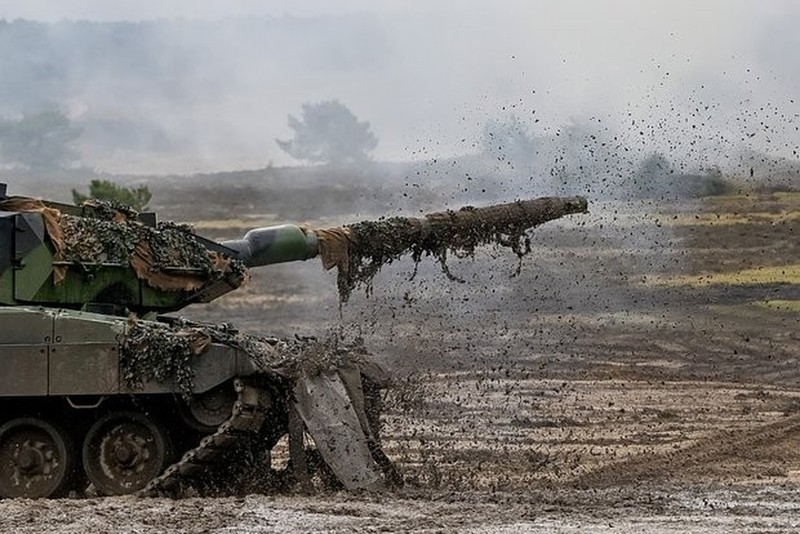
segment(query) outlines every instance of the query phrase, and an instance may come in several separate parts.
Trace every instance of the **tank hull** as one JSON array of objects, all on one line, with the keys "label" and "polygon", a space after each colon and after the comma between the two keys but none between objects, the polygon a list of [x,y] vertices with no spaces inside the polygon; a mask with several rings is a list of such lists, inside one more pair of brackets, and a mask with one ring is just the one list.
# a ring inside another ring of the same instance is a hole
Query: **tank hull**
[{"label": "tank hull", "polygon": [[[382,486],[384,477],[398,478],[379,445],[379,376],[367,374],[356,362],[364,363],[364,354],[350,356],[350,349],[311,340],[282,340],[249,336],[227,327],[172,320],[146,321],[64,309],[16,306],[0,308],[0,498],[54,497],[85,490],[90,483],[99,494],[179,495],[186,484],[196,489],[216,484],[215,473],[224,478],[238,470],[244,479],[256,479],[270,486],[307,482],[312,463],[305,461],[304,432],[331,445],[323,454],[346,486],[359,474],[356,489]],[[270,451],[281,437],[289,435],[293,469],[279,473],[271,468]],[[312,362],[337,362],[337,370],[309,375],[297,369]],[[349,415],[351,424],[346,433],[336,429],[338,419]],[[322,400],[336,398],[334,414]],[[232,487],[229,479],[219,483],[224,488]]]},{"label": "tank hull", "polygon": [[[70,310],[17,306],[0,308],[0,397],[36,397],[59,396],[180,393],[173,384],[150,379],[143,381],[141,387],[134,388],[125,381],[120,359],[120,343],[129,328],[127,320],[111,316]],[[223,344],[212,343],[205,351],[192,359],[191,366],[195,377],[193,391],[198,394],[206,392],[235,377],[253,374],[257,370],[245,353]]]},{"label": "tank hull", "polygon": [[[248,355],[235,347],[213,342],[187,364],[194,378],[190,395],[171,379],[158,380],[151,377],[131,383],[120,355],[132,325],[127,319],[71,310],[17,306],[0,308],[0,497],[46,497],[63,495],[71,490],[82,491],[90,481],[101,494],[120,494],[138,491],[229,418],[237,398],[234,383],[246,380],[258,384],[263,410],[258,426],[250,429],[257,436],[266,417],[272,442],[286,431],[285,414],[272,396],[282,387],[278,382],[256,374],[256,368]],[[154,322],[149,325],[159,328],[164,326]]]}]

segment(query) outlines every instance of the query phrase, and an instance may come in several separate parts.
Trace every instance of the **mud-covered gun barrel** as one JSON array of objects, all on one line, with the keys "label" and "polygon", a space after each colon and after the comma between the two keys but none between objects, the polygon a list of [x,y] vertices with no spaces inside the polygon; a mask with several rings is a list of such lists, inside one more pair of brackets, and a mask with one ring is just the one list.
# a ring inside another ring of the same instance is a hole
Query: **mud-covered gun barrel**
[{"label": "mud-covered gun barrel", "polygon": [[546,222],[568,215],[587,212],[587,200],[582,197],[545,197],[477,208],[469,206],[458,210],[432,213],[419,217],[395,217],[357,223],[345,226],[325,229],[311,229],[293,224],[287,224],[250,230],[242,239],[224,241],[222,245],[236,252],[237,257],[249,267],[254,267],[286,262],[306,260],[321,254],[326,268],[341,264],[345,259],[341,254],[369,250],[373,255],[398,257],[414,248],[430,248],[437,245],[456,246],[467,244],[477,245],[490,241],[497,235],[517,235]]},{"label": "mud-covered gun barrel", "polygon": [[447,250],[472,250],[477,246],[505,239],[515,250],[526,231],[544,223],[571,214],[587,212],[587,200],[582,197],[545,197],[477,208],[469,206],[460,209],[428,214],[421,217],[397,217],[368,221],[327,229],[311,229],[291,224],[250,230],[242,239],[222,242],[224,246],[236,252],[238,258],[250,267],[293,261],[305,260],[320,255],[325,269],[338,267],[340,291],[353,287],[359,280],[368,278],[383,265],[409,253],[418,258],[425,253],[437,254]]}]

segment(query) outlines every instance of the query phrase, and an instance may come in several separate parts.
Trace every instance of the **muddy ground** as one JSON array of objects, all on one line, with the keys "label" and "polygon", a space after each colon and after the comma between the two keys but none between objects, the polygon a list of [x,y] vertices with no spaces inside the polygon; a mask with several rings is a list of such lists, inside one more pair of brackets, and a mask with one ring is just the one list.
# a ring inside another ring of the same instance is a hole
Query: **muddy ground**
[{"label": "muddy ground", "polygon": [[[434,261],[425,259],[412,280],[413,263],[400,261],[380,272],[368,297],[362,289],[340,308],[334,278],[315,261],[259,269],[245,288],[206,306],[182,312],[195,319],[235,323],[243,329],[280,335],[319,334],[338,327],[359,334],[397,377],[396,387],[388,394],[384,428],[384,447],[405,477],[405,488],[383,494],[249,495],[179,501],[129,498],[0,502],[0,524],[5,532],[301,532],[440,532],[797,532],[800,528],[800,279],[793,278],[800,260],[800,208],[799,195],[752,195],[692,201],[593,202],[590,214],[550,223],[534,232],[533,249],[516,277],[516,258],[505,250],[482,249],[474,258],[454,259],[449,267],[464,283],[449,281]],[[274,209],[251,206],[246,195],[216,193],[214,207],[185,201],[201,196],[172,187],[157,191],[155,208],[174,217],[195,220],[199,233],[214,238],[238,237],[248,226],[286,221],[272,214],[288,208],[277,201]],[[319,212],[306,223],[329,225],[354,219],[343,212]],[[735,283],[702,282],[708,274],[743,273]],[[230,206],[229,217],[218,213],[219,205]],[[779,274],[759,279],[751,271]]]}]

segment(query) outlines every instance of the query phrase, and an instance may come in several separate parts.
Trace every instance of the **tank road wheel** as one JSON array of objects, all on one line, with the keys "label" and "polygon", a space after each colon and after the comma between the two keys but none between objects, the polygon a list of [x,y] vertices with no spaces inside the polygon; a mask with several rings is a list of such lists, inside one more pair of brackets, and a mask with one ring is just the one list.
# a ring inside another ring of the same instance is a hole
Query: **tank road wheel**
[{"label": "tank road wheel", "polygon": [[8,498],[37,498],[62,495],[67,491],[75,462],[74,452],[70,440],[66,434],[57,427],[43,420],[35,418],[16,418],[0,427],[0,496]]},{"label": "tank road wheel", "polygon": [[238,395],[230,383],[224,383],[216,388],[200,394],[194,394],[186,401],[181,403],[181,408],[186,422],[193,428],[206,434],[214,432],[217,428],[231,417],[232,411]]},{"label": "tank road wheel", "polygon": [[108,414],[93,424],[86,436],[83,446],[83,465],[90,482],[102,493],[108,495],[119,495],[132,493],[141,489],[165,468],[168,458],[168,441],[160,426],[144,415],[128,411]]}]

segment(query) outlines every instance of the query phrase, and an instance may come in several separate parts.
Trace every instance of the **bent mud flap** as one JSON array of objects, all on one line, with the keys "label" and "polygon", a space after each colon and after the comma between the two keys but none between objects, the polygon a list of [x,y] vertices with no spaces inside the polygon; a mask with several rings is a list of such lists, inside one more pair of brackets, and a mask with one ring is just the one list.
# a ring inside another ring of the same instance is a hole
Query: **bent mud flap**
[{"label": "bent mud flap", "polygon": [[330,371],[311,376],[305,375],[298,379],[293,389],[294,406],[304,423],[323,459],[347,490],[374,490],[383,488],[385,484],[380,469],[371,453],[367,434],[370,430],[362,423],[367,420],[364,411],[364,400],[359,388],[347,387],[339,372]]}]

